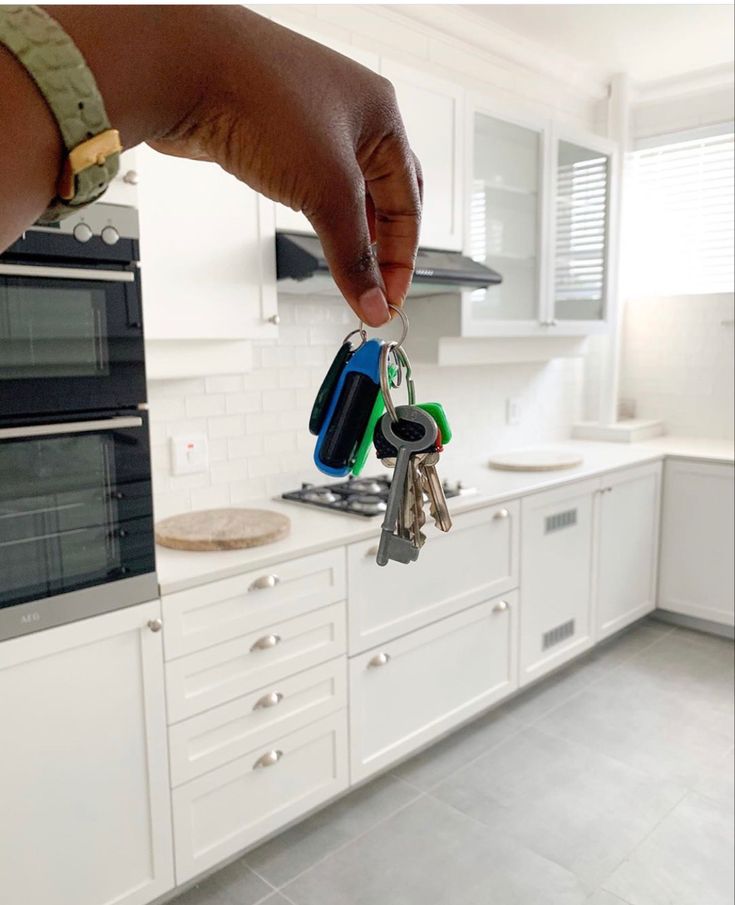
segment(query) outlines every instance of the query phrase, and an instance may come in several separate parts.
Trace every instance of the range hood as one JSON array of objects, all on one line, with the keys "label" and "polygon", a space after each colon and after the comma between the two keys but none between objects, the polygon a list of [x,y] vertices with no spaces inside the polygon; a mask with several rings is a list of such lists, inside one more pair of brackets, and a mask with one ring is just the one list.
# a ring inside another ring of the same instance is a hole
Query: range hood
[{"label": "range hood", "polygon": [[[278,231],[276,235],[276,251],[277,287],[279,292],[294,294],[315,294],[335,296],[341,295],[331,277],[321,244],[317,237],[301,233]],[[502,282],[502,277],[497,272],[458,252],[419,248],[410,295],[416,297],[450,292],[462,289],[480,289]]]}]

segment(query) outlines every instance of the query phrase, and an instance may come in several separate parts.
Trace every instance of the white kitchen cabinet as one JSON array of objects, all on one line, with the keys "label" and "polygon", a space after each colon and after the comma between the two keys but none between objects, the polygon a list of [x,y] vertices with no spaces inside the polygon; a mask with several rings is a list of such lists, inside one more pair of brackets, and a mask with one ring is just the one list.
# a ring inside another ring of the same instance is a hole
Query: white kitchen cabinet
[{"label": "white kitchen cabinet", "polygon": [[460,251],[463,245],[464,180],[463,176],[464,158],[463,141],[464,91],[459,85],[440,79],[414,68],[385,59],[381,60],[381,73],[392,82],[396,92],[399,107],[411,146],[421,163],[425,187],[420,244],[426,247]]},{"label": "white kitchen cabinet", "polygon": [[350,733],[352,782],[360,781],[423,745],[504,697],[517,687],[518,594],[514,592],[481,604],[356,656],[350,659]]},{"label": "white kitchen cabinet", "polygon": [[562,488],[531,495],[521,501],[521,625],[520,684],[524,685],[578,655],[593,644],[591,618],[592,574],[594,527],[594,501],[600,482],[596,479],[577,482]]},{"label": "white kitchen cabinet", "polygon": [[159,154],[144,144],[135,149],[141,236],[141,265],[145,329],[147,341],[186,340],[200,342],[210,340],[237,340],[272,337],[277,334],[272,320],[277,313],[275,285],[275,234],[273,205],[215,164]]},{"label": "white kitchen cabinet", "polygon": [[160,617],[160,605],[155,601],[0,644],[0,879],[2,902],[19,905],[144,905],[174,887],[161,637],[147,625]]},{"label": "white kitchen cabinet", "polygon": [[349,783],[349,769],[346,712],[341,711],[286,736],[270,738],[266,743],[220,768],[173,790],[173,804],[177,881],[180,885],[344,791]]},{"label": "white kitchen cabinet", "polygon": [[382,569],[375,569],[376,540],[356,543],[348,547],[348,582],[350,590],[349,654],[360,652],[517,587],[518,583],[518,542],[520,506],[519,501],[510,501],[501,505],[455,516],[453,530],[446,535],[430,527],[430,552],[408,567],[393,563]]},{"label": "white kitchen cabinet", "polygon": [[595,596],[597,641],[607,637],[640,618],[655,608],[660,508],[661,464],[657,463],[623,470],[604,477],[598,490],[598,510],[596,588]]},{"label": "white kitchen cabinet", "polygon": [[138,183],[137,156],[136,149],[131,149],[121,153],[118,172],[100,201],[106,204],[115,204],[138,207],[138,194],[137,187]]},{"label": "white kitchen cabinet", "polygon": [[684,460],[668,460],[665,467],[658,605],[661,609],[729,626],[735,624],[733,568],[734,474],[733,466]]}]

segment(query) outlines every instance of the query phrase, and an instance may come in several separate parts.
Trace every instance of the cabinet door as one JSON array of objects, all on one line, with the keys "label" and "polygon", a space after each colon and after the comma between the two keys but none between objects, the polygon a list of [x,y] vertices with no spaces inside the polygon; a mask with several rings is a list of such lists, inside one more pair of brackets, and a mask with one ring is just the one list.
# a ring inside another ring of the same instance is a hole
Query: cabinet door
[{"label": "cabinet door", "polygon": [[275,246],[272,204],[214,164],[162,155],[143,145],[136,149],[141,240],[141,262],[145,327],[147,340],[234,340],[276,335],[267,320],[276,313],[275,286]]},{"label": "cabinet door", "polygon": [[171,820],[164,702],[161,634],[151,632],[146,623],[160,617],[160,604],[154,602],[0,644],[0,723],[3,741],[0,745],[0,872],[3,902],[36,905],[144,905],[173,887]]},{"label": "cabinet door", "polygon": [[638,619],[655,608],[655,601],[659,524],[661,467],[660,463],[638,467],[605,476],[598,494],[599,514],[596,587],[596,613],[597,641],[612,634]]},{"label": "cabinet door", "polygon": [[442,249],[461,250],[463,245],[463,99],[463,91],[459,86],[398,63],[383,59],[380,72],[394,84],[400,110],[411,146],[421,162],[425,186],[425,191],[420,242],[422,246]]},{"label": "cabinet door", "polygon": [[418,748],[504,697],[517,687],[516,650],[518,621],[517,592],[491,600],[350,659],[350,725],[352,781],[359,781]]},{"label": "cabinet door", "polygon": [[734,472],[732,466],[670,459],[665,468],[658,606],[662,609],[731,626],[735,623],[733,568]]},{"label": "cabinet door", "polygon": [[509,120],[494,113],[476,98],[469,106],[466,125],[468,165],[467,191],[470,207],[466,220],[465,251],[473,258],[500,272],[503,280],[501,284],[465,294],[463,335],[515,335],[541,332],[542,277],[546,244],[544,240],[544,169],[548,137],[544,124]]},{"label": "cabinet door", "polygon": [[565,332],[576,324],[582,332],[592,332],[607,320],[610,294],[611,256],[612,244],[611,221],[615,146],[611,142],[587,135],[570,137],[563,133],[554,137],[551,161],[551,182],[554,250],[549,327]]},{"label": "cabinet door", "polygon": [[524,685],[576,656],[592,644],[590,612],[593,544],[593,502],[598,480],[578,482],[562,489],[529,496],[522,501],[521,516],[521,667],[520,684]]}]

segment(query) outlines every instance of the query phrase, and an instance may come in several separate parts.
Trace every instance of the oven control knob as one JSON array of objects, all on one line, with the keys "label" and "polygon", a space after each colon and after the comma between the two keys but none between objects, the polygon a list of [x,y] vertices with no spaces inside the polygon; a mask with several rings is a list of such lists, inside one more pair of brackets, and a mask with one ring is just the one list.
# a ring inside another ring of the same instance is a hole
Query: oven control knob
[{"label": "oven control knob", "polygon": [[83,243],[88,242],[93,236],[93,232],[88,224],[81,222],[76,225],[73,230],[73,235],[76,240]]},{"label": "oven control knob", "polygon": [[101,235],[102,241],[109,246],[115,245],[120,240],[120,236],[116,228],[112,226],[107,226],[102,229]]}]

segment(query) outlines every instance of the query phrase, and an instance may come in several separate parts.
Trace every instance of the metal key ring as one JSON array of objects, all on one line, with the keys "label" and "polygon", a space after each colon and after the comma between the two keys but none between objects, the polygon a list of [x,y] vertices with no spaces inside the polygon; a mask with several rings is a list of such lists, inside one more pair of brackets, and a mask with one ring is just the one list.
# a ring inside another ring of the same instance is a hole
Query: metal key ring
[{"label": "metal key ring", "polygon": [[397,423],[400,419],[390,393],[390,383],[388,373],[388,359],[391,353],[395,352],[404,370],[408,393],[408,401],[410,405],[415,405],[415,386],[411,374],[411,363],[403,348],[397,342],[393,341],[384,344],[381,350],[379,371],[380,375],[380,386],[386,409],[393,423]]},{"label": "metal key ring", "polygon": [[354,336],[359,334],[361,338],[361,343],[352,350],[354,352],[363,346],[367,341],[367,333],[363,326],[362,322],[360,322],[360,326],[356,329],[348,333],[343,340],[343,345],[349,341]]},{"label": "metal key ring", "polygon": [[[397,313],[400,317],[402,321],[402,333],[400,339],[395,343],[399,346],[402,346],[408,335],[410,323],[408,318],[402,307],[388,303],[388,308]],[[364,323],[361,319],[358,331],[353,331],[364,333],[365,331]]]}]

